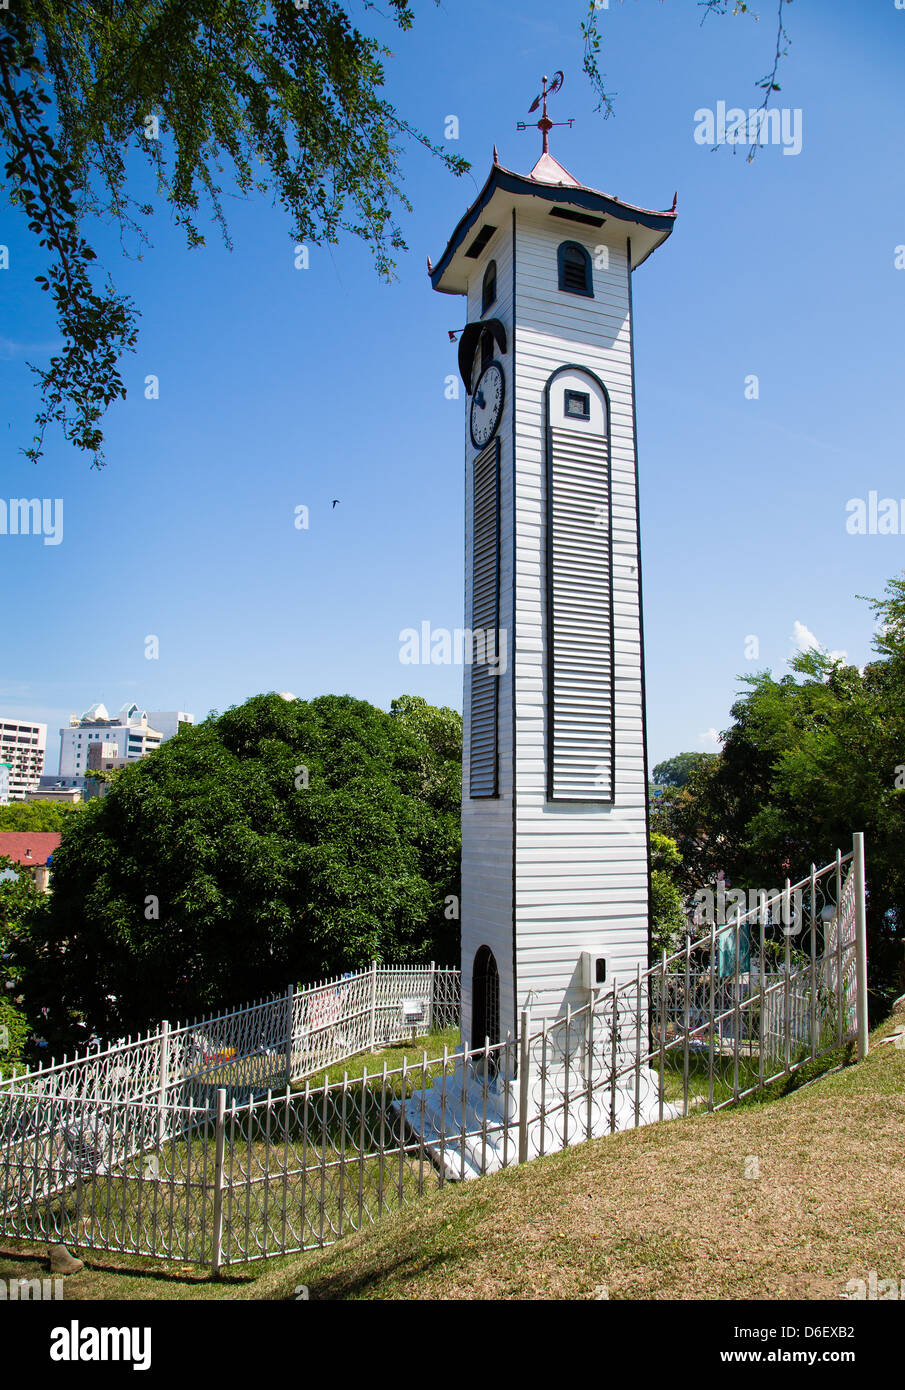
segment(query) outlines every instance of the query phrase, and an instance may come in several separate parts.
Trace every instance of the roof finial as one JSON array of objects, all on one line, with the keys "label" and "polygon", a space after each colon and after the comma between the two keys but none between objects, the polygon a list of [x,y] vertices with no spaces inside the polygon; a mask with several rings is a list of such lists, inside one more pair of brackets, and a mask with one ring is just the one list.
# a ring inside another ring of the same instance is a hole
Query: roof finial
[{"label": "roof finial", "polygon": [[[564,76],[562,71],[558,70],[554,74],[549,86],[547,74],[542,76],[542,93],[536,96],[529,110],[532,114],[542,102],[542,114],[536,125],[542,133],[542,154],[549,154],[549,149],[548,131],[556,125],[567,125],[571,128],[574,118],[561,122],[555,123],[550,120],[547,113],[547,98],[559,90],[563,84]],[[523,122],[517,122],[517,130],[523,131],[527,129],[527,124]]]},{"label": "roof finial", "polygon": [[493,149],[493,165],[499,165],[499,159],[498,152],[496,144],[494,144]]}]

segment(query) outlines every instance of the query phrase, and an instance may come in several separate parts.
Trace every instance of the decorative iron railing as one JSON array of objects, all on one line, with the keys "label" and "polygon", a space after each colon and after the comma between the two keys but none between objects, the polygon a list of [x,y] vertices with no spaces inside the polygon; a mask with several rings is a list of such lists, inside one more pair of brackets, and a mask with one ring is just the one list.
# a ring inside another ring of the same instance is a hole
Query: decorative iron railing
[{"label": "decorative iron railing", "polygon": [[[853,850],[808,877],[630,979],[622,979],[537,1030],[523,1011],[518,1036],[368,1074],[315,1085],[311,1073],[342,1057],[458,1020],[458,979],[455,971],[375,969],[129,1044],[137,1058],[129,1096],[109,1056],[95,1073],[77,1073],[75,1063],[29,1075],[0,1090],[0,1233],[23,1238],[150,1255],[219,1267],[329,1244],[447,1181],[466,1179],[626,1127],[728,1106],[809,1062],[857,1041],[859,1056],[866,1050],[866,967],[863,848],[860,835]],[[779,906],[800,889],[803,907],[786,932]],[[286,1080],[305,1072],[305,1088],[290,1090]],[[233,1075],[240,1061],[252,1072]]]}]

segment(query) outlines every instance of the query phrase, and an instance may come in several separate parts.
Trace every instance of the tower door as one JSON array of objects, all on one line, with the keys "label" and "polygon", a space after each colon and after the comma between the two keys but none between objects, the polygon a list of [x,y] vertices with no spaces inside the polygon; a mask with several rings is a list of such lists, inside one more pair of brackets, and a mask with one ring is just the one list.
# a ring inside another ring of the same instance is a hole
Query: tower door
[{"label": "tower door", "polygon": [[473,1048],[483,1047],[487,1038],[492,1046],[500,1041],[499,973],[495,957],[489,947],[482,945],[475,955],[473,969],[472,996],[472,1035],[471,1044]]}]

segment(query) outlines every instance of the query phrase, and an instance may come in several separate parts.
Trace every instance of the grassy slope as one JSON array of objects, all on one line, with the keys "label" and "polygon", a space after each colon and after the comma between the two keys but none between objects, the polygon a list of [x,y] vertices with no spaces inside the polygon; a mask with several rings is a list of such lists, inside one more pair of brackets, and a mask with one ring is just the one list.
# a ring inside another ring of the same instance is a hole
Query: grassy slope
[{"label": "grassy slope", "polygon": [[[218,1284],[182,1270],[155,1273],[149,1263],[89,1253],[92,1268],[67,1281],[66,1298],[290,1298],[300,1283],[316,1298],[593,1298],[602,1285],[615,1298],[839,1298],[848,1280],[876,1270],[881,1278],[905,1278],[905,1052],[879,1040],[905,1021],[902,1009],[874,1035],[869,1059],[776,1101],[625,1132],[473,1183],[450,1186],[332,1248],[235,1270]],[[41,1269],[34,1259],[5,1260],[0,1251],[0,1275],[34,1277]],[[755,1157],[761,1176],[747,1177]]]}]

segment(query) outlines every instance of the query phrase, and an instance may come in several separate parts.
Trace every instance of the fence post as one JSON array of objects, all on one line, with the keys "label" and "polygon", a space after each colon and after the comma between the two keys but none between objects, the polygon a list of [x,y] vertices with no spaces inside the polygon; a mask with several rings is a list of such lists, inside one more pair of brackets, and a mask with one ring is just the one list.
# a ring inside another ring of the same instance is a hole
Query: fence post
[{"label": "fence post", "polygon": [[518,1115],[518,1164],[528,1162],[528,1135],[529,1071],[529,1010],[522,1010],[520,1015],[519,1092]]},{"label": "fence post", "polygon": [[226,1092],[225,1088],[218,1088],[216,1093],[214,1189],[214,1203],[212,1237],[212,1272],[216,1275],[220,1272],[222,1261],[223,1203],[223,1190],[225,1143],[225,1124]]},{"label": "fence post", "polygon": [[162,1020],[160,1027],[158,1112],[158,1134],[157,1143],[159,1148],[164,1144],[165,1136],[167,1091],[169,1084],[169,1032],[170,1026],[168,1020]]},{"label": "fence post", "polygon": [[372,960],[371,965],[370,1001],[369,1044],[369,1049],[372,1053],[376,1048],[376,1009],[377,987],[377,960]]},{"label": "fence post", "polygon": [[293,1076],[294,1012],[295,986],[291,984],[287,986],[286,997],[286,1068],[285,1083],[287,1087],[292,1084]]},{"label": "fence post", "polygon": [[427,1031],[432,1031],[434,1026],[434,999],[436,984],[436,962],[432,960],[430,964],[430,981],[429,1000],[427,1026]]},{"label": "fence post", "polygon": [[791,977],[790,918],[790,880],[787,876],[783,893],[783,907],[782,912],[784,939],[784,977],[783,1000],[784,1065],[786,1072],[791,1071],[792,1044],[791,994],[790,989]]},{"label": "fence post", "polygon": [[858,1060],[862,1060],[867,1056],[869,1048],[868,1025],[867,960],[866,935],[866,894],[864,837],[863,832],[856,832],[853,837],[854,902],[858,1038],[857,1045]]}]

